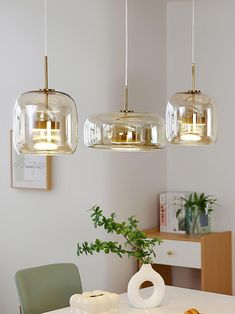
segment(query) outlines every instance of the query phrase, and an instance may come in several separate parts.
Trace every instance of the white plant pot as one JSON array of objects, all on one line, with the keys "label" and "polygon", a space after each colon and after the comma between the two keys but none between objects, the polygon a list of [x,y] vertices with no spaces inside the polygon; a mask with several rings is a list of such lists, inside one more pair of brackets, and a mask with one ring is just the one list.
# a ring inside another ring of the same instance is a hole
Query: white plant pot
[{"label": "white plant pot", "polygon": [[[150,308],[155,307],[160,305],[162,301],[165,294],[165,284],[163,278],[152,268],[151,264],[143,264],[140,269],[137,273],[133,275],[128,284],[128,297],[129,301],[134,307],[139,308]],[[140,296],[140,288],[141,284],[146,281],[149,281],[153,283],[153,291],[152,295],[148,298],[144,298]]]}]

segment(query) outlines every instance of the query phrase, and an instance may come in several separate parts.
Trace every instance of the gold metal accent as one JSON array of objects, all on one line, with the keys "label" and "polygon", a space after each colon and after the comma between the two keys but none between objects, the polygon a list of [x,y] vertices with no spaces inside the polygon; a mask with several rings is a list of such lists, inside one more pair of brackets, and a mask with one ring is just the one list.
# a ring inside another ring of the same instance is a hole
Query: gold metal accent
[{"label": "gold metal accent", "polygon": [[133,113],[135,111],[131,110],[120,110],[121,113]]},{"label": "gold metal accent", "polygon": [[46,93],[54,92],[56,90],[54,89],[47,89],[43,88],[45,89],[39,89],[39,91],[42,91]]},{"label": "gold metal accent", "polygon": [[183,93],[190,94],[201,94],[201,90],[189,90]]},{"label": "gold metal accent", "polygon": [[125,113],[125,114],[129,113],[133,113],[135,111],[131,110],[128,110],[128,87],[129,86],[125,85],[124,90],[124,109],[120,110],[121,113]]},{"label": "gold metal accent", "polygon": [[46,56],[44,56],[44,76],[45,86],[45,90],[48,90],[48,57]]},{"label": "gold metal accent", "polygon": [[179,95],[186,94],[201,94],[201,90],[189,90],[181,92],[177,92],[175,93]]},{"label": "gold metal accent", "polygon": [[[48,95],[49,97],[48,92],[49,92],[48,85],[48,57],[46,56],[44,56],[44,80],[45,86],[44,90],[45,94],[45,101],[48,109]],[[47,122],[46,120],[45,122]]]},{"label": "gold metal accent", "polygon": [[52,89],[48,87],[49,83],[48,67],[48,56],[44,56],[44,81],[45,87],[43,89],[39,89],[39,90],[45,92],[43,93],[48,93],[56,91],[54,90],[56,89]]},{"label": "gold metal accent", "polygon": [[195,63],[192,63],[192,91],[195,91]]},{"label": "gold metal accent", "polygon": [[128,86],[125,85],[124,90],[124,111],[127,112],[128,112]]}]

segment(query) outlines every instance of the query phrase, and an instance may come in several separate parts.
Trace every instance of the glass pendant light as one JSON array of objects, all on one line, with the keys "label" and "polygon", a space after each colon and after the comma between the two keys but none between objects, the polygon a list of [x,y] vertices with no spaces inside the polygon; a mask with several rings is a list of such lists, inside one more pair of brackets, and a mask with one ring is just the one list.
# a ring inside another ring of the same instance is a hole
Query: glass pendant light
[{"label": "glass pendant light", "polygon": [[195,89],[195,64],[194,41],[194,15],[195,7],[194,0],[192,0],[192,90],[184,92],[179,92],[173,95],[167,105],[166,116],[166,126],[167,138],[170,143],[188,146],[207,145],[215,143],[217,134],[216,117],[216,109],[214,101],[210,96],[206,95]]},{"label": "glass pendant light", "polygon": [[18,153],[44,155],[55,155],[70,154],[74,152],[77,146],[78,140],[78,122],[76,105],[73,99],[65,93],[57,91],[48,87],[48,68],[47,45],[47,0],[44,0],[44,20],[45,42],[44,70],[45,80],[45,84],[44,89],[29,91],[24,93],[17,99],[14,110],[13,133],[14,141],[14,145]]},{"label": "glass pendant light", "polygon": [[128,108],[128,81],[127,77],[128,63],[128,13],[127,0],[125,0],[125,76],[124,99],[124,108],[118,112],[99,114],[94,114],[88,117],[84,126],[84,142],[86,146],[93,148],[97,148],[121,151],[148,151],[165,147],[165,125],[163,119],[152,114],[144,113],[138,113],[134,112]]}]

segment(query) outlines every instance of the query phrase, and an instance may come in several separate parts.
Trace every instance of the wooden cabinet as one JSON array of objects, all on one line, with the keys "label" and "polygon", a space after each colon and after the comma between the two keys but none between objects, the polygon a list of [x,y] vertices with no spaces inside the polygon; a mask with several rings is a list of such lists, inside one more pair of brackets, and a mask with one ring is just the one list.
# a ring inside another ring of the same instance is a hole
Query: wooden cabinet
[{"label": "wooden cabinet", "polygon": [[157,229],[144,230],[148,237],[156,236],[162,239],[163,241],[160,246],[155,247],[156,256],[153,267],[162,275],[166,283],[170,285],[175,284],[174,279],[174,274],[177,274],[177,269],[182,268],[187,269],[191,269],[198,278],[192,277],[191,281],[197,280],[200,283],[198,288],[204,291],[227,294],[232,295],[232,282],[231,243],[231,231],[221,232],[216,232],[200,235],[190,235],[171,233],[162,233],[157,231]]}]

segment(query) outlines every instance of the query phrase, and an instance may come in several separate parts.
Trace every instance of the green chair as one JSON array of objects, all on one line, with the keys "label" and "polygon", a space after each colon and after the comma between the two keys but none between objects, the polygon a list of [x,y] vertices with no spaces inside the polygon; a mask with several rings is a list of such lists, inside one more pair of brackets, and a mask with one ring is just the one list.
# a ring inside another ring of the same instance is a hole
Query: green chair
[{"label": "green chair", "polygon": [[69,306],[69,299],[74,294],[82,292],[82,288],[81,281],[78,269],[76,265],[71,263],[63,263],[59,264],[52,264],[43,266],[20,270],[15,275],[16,284],[20,301],[20,312],[23,314],[37,314],[62,308]]}]

